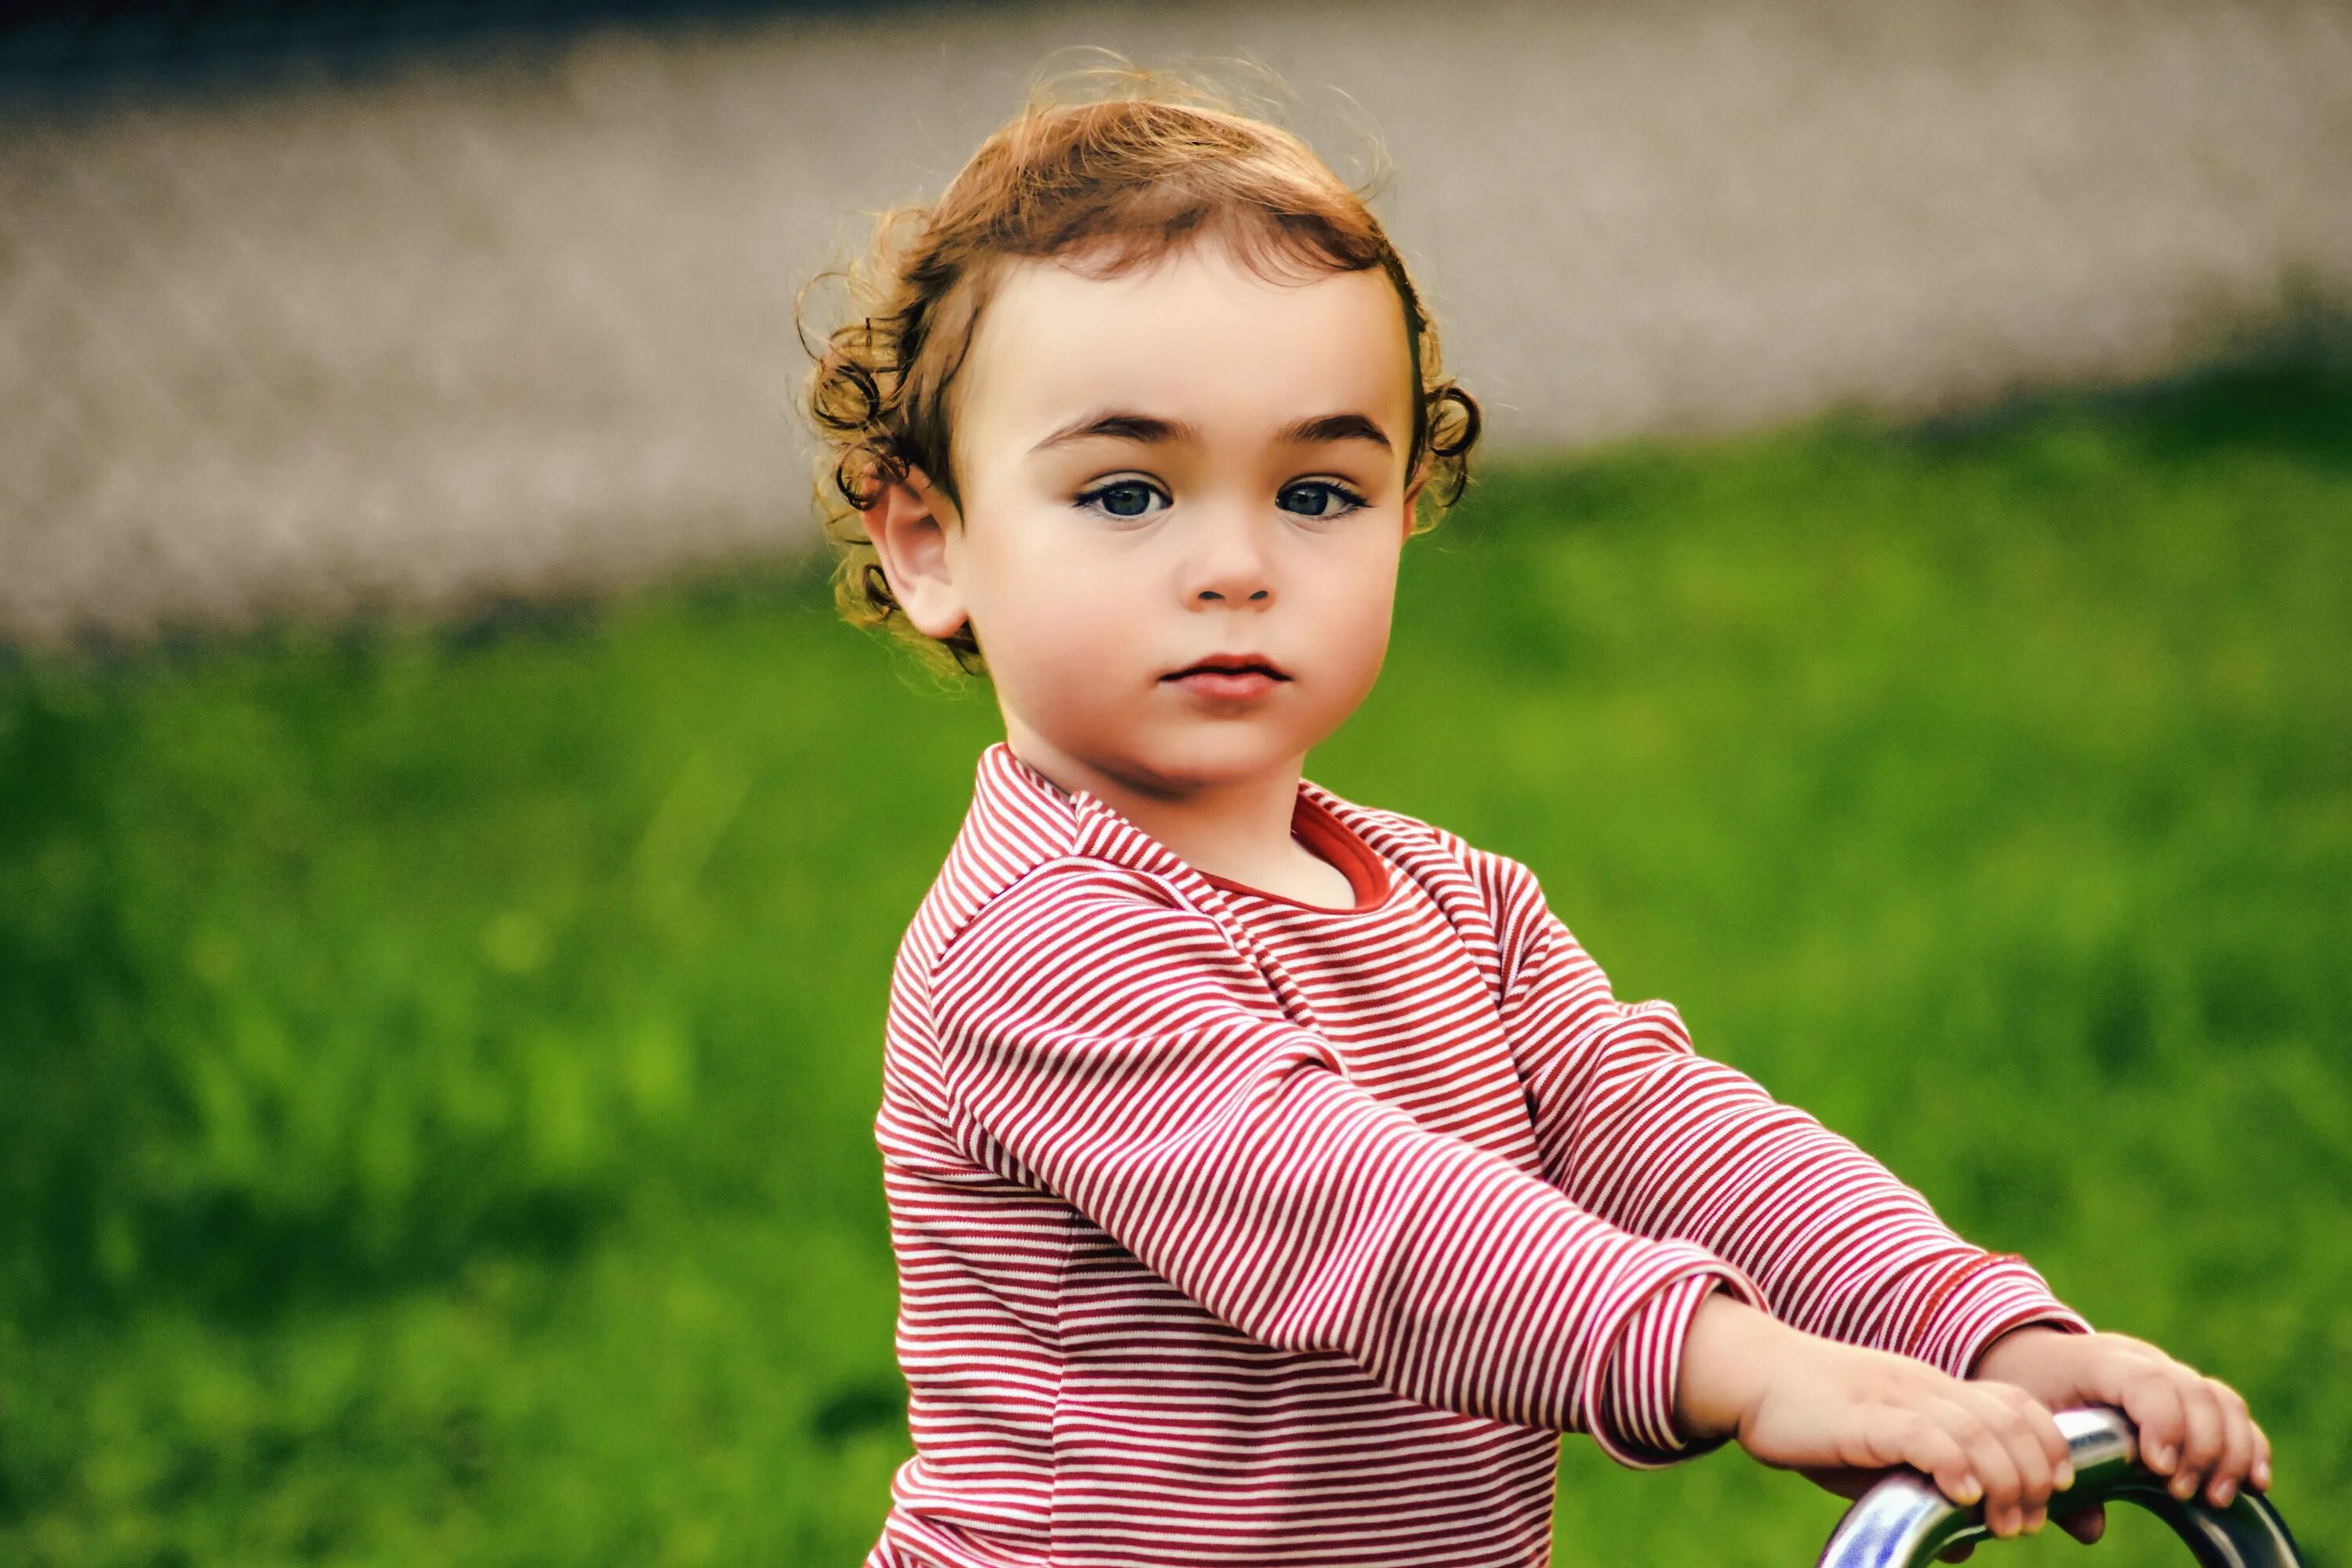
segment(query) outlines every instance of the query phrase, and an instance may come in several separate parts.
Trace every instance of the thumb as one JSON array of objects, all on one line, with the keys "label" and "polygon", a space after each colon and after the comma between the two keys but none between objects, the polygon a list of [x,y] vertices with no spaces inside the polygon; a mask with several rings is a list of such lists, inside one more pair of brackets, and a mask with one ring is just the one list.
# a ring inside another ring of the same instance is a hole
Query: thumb
[{"label": "thumb", "polygon": [[2086,1544],[2096,1542],[2104,1533],[2105,1515],[2104,1505],[2095,1504],[2059,1516],[2059,1523],[2071,1535]]},{"label": "thumb", "polygon": [[1886,1468],[1874,1468],[1854,1466],[1798,1466],[1799,1472],[1816,1485],[1836,1495],[1851,1500],[1858,1500],[1888,1474]]}]

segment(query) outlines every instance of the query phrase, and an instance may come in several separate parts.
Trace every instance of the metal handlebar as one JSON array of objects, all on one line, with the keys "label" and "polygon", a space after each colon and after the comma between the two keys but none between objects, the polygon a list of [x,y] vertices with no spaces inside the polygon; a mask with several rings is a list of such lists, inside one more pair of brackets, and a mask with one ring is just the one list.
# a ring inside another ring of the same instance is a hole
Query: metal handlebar
[{"label": "metal handlebar", "polygon": [[[2301,1558],[2284,1523],[2267,1500],[2250,1488],[2241,1488],[2226,1509],[2173,1498],[2161,1478],[2138,1464],[2137,1431],[2126,1415],[2108,1406],[2054,1411],[2055,1423],[2069,1443],[2074,1476],[2073,1486],[2051,1496],[2051,1512],[2117,1500],[2135,1502],[2167,1521],[2203,1568],[2301,1568]],[[1993,1539],[1983,1521],[1983,1504],[1958,1506],[1916,1471],[1895,1471],[1857,1500],[1831,1535],[1817,1568],[1927,1568],[1938,1552],[1954,1544]]]}]

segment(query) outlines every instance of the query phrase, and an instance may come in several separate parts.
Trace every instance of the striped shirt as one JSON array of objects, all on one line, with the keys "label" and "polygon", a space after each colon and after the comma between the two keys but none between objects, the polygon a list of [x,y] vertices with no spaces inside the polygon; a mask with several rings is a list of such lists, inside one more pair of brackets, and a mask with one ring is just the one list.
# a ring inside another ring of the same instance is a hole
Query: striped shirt
[{"label": "striped shirt", "polygon": [[1811,1333],[1915,1356],[1962,1376],[1995,1336],[2030,1321],[2089,1331],[2024,1260],[1966,1243],[1880,1163],[1731,1068],[1697,1054],[1671,1004],[1619,1001],[1523,865],[1406,815],[1359,805],[1302,778],[1293,832],[1349,879],[1353,905],[1325,909],[1199,872],[1089,791],[1062,789],[999,741],[980,756],[969,815],[897,953],[877,1128],[900,1290],[897,1339],[913,1445],[866,1568],[1077,1568],[1086,1564],[1544,1564],[1548,1560],[1559,1433],[1586,1432],[1618,1463],[1654,1468],[1720,1446],[1685,1441],[1671,1420],[1682,1337],[1703,1296],[1720,1289]]}]

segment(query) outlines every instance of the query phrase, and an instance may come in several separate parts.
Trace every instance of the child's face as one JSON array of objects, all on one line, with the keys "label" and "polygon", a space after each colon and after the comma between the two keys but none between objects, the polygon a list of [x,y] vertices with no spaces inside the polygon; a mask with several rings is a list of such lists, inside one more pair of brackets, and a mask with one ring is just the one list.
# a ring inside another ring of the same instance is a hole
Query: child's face
[{"label": "child's face", "polygon": [[[1372,687],[1387,648],[1399,556],[1413,514],[1403,466],[1411,432],[1410,362],[1400,300],[1381,270],[1333,273],[1304,284],[1265,282],[1211,241],[1183,247],[1155,268],[1098,280],[1043,260],[1013,265],[982,319],[955,388],[956,454],[965,510],[953,527],[923,529],[919,513],[953,520],[953,507],[918,473],[879,510],[876,536],[901,602],[920,630],[948,636],[969,617],[987,660],[1015,752],[1087,783],[1088,772],[1151,794],[1180,794],[1289,769],[1354,710]],[[1181,682],[1175,673],[1218,655],[1255,655],[1286,679]]]}]

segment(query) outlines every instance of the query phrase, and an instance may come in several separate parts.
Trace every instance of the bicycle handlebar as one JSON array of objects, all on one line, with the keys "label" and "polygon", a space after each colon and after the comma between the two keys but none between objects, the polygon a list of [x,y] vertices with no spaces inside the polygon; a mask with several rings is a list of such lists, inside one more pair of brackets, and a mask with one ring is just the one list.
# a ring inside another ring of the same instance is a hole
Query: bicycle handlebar
[{"label": "bicycle handlebar", "polygon": [[[2069,1443],[2075,1480],[2069,1489],[2051,1494],[2051,1512],[2116,1500],[2132,1502],[2161,1517],[2187,1544],[2201,1568],[2301,1568],[2302,1560],[2285,1526],[2266,1498],[2242,1486],[2226,1509],[2216,1509],[2195,1499],[2183,1502],[2167,1491],[2164,1479],[2138,1463],[2137,1431],[2125,1413],[2104,1405],[2053,1412],[2058,1427]],[[1891,1474],[1854,1502],[1828,1541],[1816,1568],[1928,1568],[1937,1552],[1956,1543],[1994,1539],[1983,1522],[1983,1504],[1957,1505],[1920,1474],[1906,1469]]]}]

